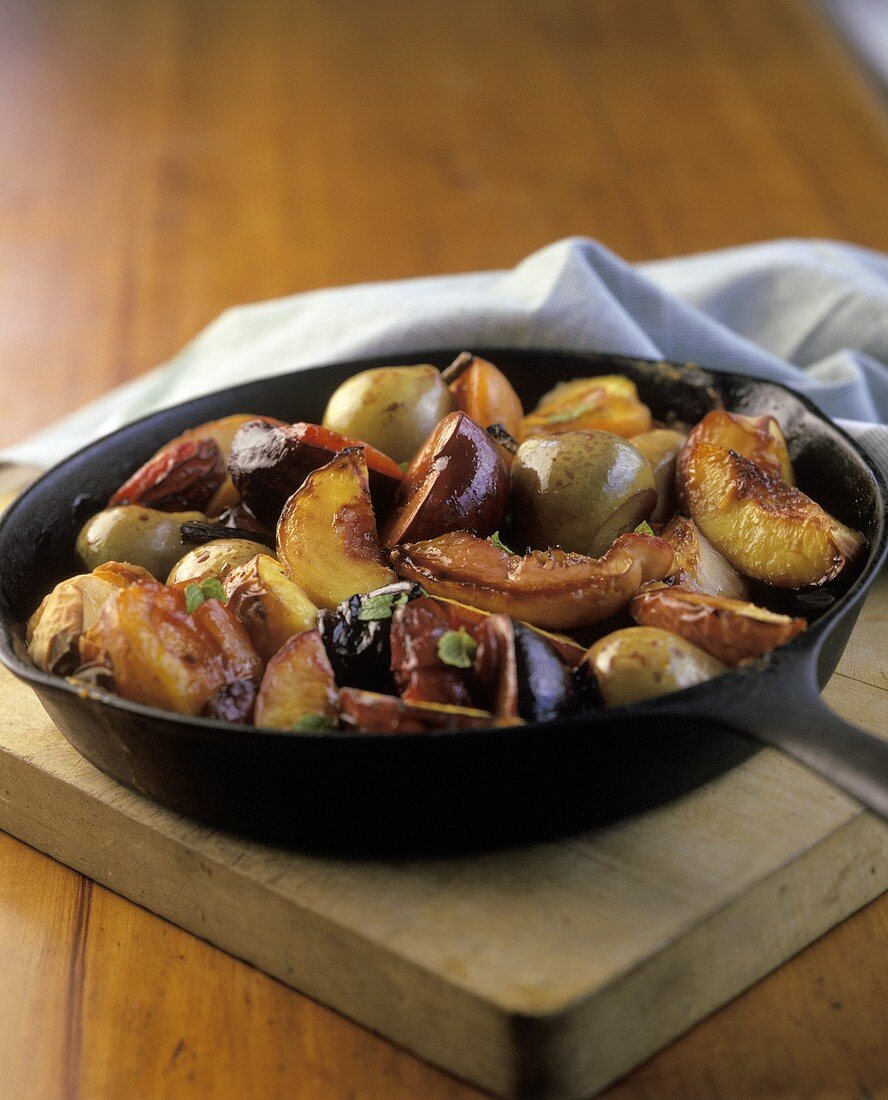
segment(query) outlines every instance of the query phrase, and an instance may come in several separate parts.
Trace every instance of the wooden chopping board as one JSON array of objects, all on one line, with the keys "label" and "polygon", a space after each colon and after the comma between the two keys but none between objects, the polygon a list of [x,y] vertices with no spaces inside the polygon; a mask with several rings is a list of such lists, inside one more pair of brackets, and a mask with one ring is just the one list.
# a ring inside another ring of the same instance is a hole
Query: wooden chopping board
[{"label": "wooden chopping board", "polygon": [[[0,671],[4,718],[0,724],[0,827],[131,899],[376,1030],[430,1061],[503,1096],[574,1097],[590,1095],[615,1079],[888,887],[888,827],[774,750],[764,750],[739,768],[685,798],[621,824],[565,840],[475,857],[402,863],[337,861],[268,848],[208,829],[157,807],[94,770],[58,734],[29,688]],[[883,577],[866,607],[827,698],[839,712],[867,727],[888,734],[888,673],[881,657],[888,604],[888,577]]]}]

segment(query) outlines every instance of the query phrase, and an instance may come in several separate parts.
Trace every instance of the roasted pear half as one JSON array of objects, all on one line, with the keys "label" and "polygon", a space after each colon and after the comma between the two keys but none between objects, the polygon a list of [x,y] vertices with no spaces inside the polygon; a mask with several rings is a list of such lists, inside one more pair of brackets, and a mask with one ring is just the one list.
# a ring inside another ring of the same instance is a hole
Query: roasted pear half
[{"label": "roasted pear half", "polygon": [[709,541],[736,568],[748,576],[779,587],[796,588],[823,584],[837,576],[865,547],[865,537],[833,518],[809,497],[736,452],[706,443],[697,443],[687,455],[685,465],[685,490],[691,516]]},{"label": "roasted pear half", "polygon": [[672,631],[705,650],[728,665],[734,665],[745,659],[758,657],[791,640],[806,629],[806,620],[776,613],[745,601],[721,598],[669,587],[661,587],[638,595],[630,603],[630,612],[638,624]]},{"label": "roasted pear half", "polygon": [[317,607],[331,608],[355,593],[367,592],[384,586],[398,579],[382,560],[368,484],[368,471],[362,448],[353,448],[341,452],[328,464],[309,474],[302,485],[286,502],[277,527],[278,556],[291,580],[301,588]]},{"label": "roasted pear half", "polygon": [[454,532],[426,542],[405,544],[392,551],[391,560],[399,575],[420,582],[430,594],[456,600],[491,612],[507,614],[537,626],[554,629],[570,629],[605,619],[626,605],[644,583],[664,578],[672,568],[672,548],[660,538],[633,534],[620,535],[606,553],[597,559],[556,549],[531,552],[524,556],[508,553],[490,542],[463,532]]}]

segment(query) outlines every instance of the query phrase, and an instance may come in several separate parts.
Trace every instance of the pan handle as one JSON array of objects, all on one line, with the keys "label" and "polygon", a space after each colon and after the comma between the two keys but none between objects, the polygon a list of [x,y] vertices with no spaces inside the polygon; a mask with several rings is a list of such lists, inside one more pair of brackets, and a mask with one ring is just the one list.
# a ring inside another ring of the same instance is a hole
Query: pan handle
[{"label": "pan handle", "polygon": [[[735,685],[729,696],[714,691],[689,708],[689,700],[675,704],[675,713],[687,716],[689,712],[779,749],[828,780],[884,819],[888,821],[888,739],[865,731],[835,714],[821,699],[816,670],[821,644],[791,665],[791,677],[787,667],[766,669]],[[666,696],[660,705],[667,711],[672,709]]]}]

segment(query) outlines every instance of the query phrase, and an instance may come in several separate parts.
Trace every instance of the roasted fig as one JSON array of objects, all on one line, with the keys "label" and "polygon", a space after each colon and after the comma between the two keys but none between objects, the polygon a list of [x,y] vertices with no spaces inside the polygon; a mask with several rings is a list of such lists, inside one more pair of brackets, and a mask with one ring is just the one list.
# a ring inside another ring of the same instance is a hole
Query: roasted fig
[{"label": "roasted fig", "polygon": [[471,676],[473,694],[477,701],[499,718],[514,719],[519,716],[519,688],[514,623],[508,616],[499,614],[486,615],[472,631],[477,647],[472,667]]},{"label": "roasted fig", "polygon": [[310,473],[302,485],[287,501],[278,523],[277,536],[279,557],[290,578],[303,589],[311,601],[319,607],[333,607],[352,594],[374,590],[398,579],[382,560],[368,485],[367,467],[363,449],[357,448],[341,452],[327,465]]},{"label": "roasted fig", "polygon": [[661,537],[672,546],[674,554],[673,570],[667,582],[689,590],[719,597],[743,600],[747,598],[749,590],[748,581],[708,541],[693,521],[682,516],[675,516],[661,533]]},{"label": "roasted fig", "polygon": [[345,381],[335,390],[328,403],[323,418],[324,426],[351,438],[362,440],[378,448],[397,462],[409,462],[440,420],[454,408],[454,401],[441,374],[434,366],[424,364],[415,366],[375,368],[358,373]]},{"label": "roasted fig", "polygon": [[263,666],[245,630],[231,611],[218,599],[206,599],[189,613],[184,590],[146,581],[121,589],[106,603],[96,622],[84,635],[79,646],[84,663],[106,666],[112,670],[116,691],[126,699],[188,715],[198,715],[224,684],[240,680],[259,680]]},{"label": "roasted fig", "polygon": [[156,454],[155,459],[170,448],[174,448],[182,442],[209,439],[216,443],[220,451],[226,471],[224,480],[211,499],[204,510],[209,515],[215,517],[225,510],[236,506],[239,500],[239,495],[233,484],[228,468],[234,437],[240,428],[245,424],[258,419],[270,425],[283,425],[283,422],[271,417],[258,417],[254,414],[237,414],[207,422],[188,430],[170,442]]},{"label": "roasted fig", "polygon": [[708,653],[678,635],[653,627],[638,627],[622,629],[607,635],[589,648],[586,661],[589,670],[596,679],[602,699],[607,706],[619,706],[670,693],[704,682],[727,671],[726,666]]},{"label": "roasted fig", "polygon": [[489,541],[458,531],[426,542],[400,545],[391,552],[392,563],[401,576],[421,583],[430,594],[449,598],[492,612],[510,614],[533,625],[556,629],[569,629],[605,619],[627,604],[645,582],[665,578],[672,566],[672,548],[660,538],[633,534],[620,535],[609,550],[599,559],[557,550],[531,552],[527,556],[510,555]]},{"label": "roasted fig", "polygon": [[94,569],[104,562],[115,561],[141,566],[159,580],[165,580],[171,568],[191,548],[181,537],[181,524],[192,521],[206,522],[207,517],[201,512],[165,512],[134,505],[125,505],[101,511],[86,522],[79,533],[76,544],[77,555],[87,568]]},{"label": "roasted fig", "polygon": [[734,451],[699,442],[685,456],[685,489],[692,518],[709,541],[733,566],[748,576],[779,587],[794,588],[822,584],[836,577],[865,547],[865,538],[832,517],[806,495]]},{"label": "roasted fig", "polygon": [[806,629],[806,620],[775,613],[745,601],[715,597],[670,587],[665,587],[638,594],[630,604],[630,612],[637,623],[643,626],[659,627],[680,635],[728,665],[734,665],[745,659],[761,656],[797,636]]},{"label": "roasted fig", "polygon": [[230,570],[225,578],[224,587],[229,599],[229,605],[246,628],[257,651],[264,660],[268,661],[292,635],[312,629],[316,626],[317,609],[300,587],[290,580],[280,563],[269,554],[258,554],[247,562]]},{"label": "roasted fig", "polygon": [[318,627],[338,685],[394,694],[397,690],[391,670],[390,627],[395,609],[425,594],[421,586],[409,582],[397,581],[372,592],[353,595],[333,609],[324,609],[318,613]]},{"label": "roasted fig", "polygon": [[518,707],[520,716],[529,721],[549,721],[563,716],[577,709],[582,698],[577,679],[557,655],[553,647],[543,634],[519,622],[513,622],[517,663]]},{"label": "roasted fig", "polygon": [[553,546],[594,557],[604,553],[618,535],[631,531],[650,515],[656,503],[654,476],[648,463],[630,442],[613,433],[601,431],[572,431],[557,436],[532,438],[521,444],[511,469],[513,545],[543,550]]},{"label": "roasted fig", "polygon": [[[396,609],[392,617],[390,638],[391,652],[391,665],[398,691],[406,701],[424,702],[460,706],[471,706],[472,702],[468,686],[467,670],[471,665],[471,660],[458,664],[448,663],[441,655],[440,646],[444,636],[453,633],[447,609],[436,601],[427,597],[421,597]],[[474,649],[477,644],[467,635]]]},{"label": "roasted fig", "polygon": [[338,698],[333,673],[317,630],[309,630],[291,637],[269,662],[262,680],[256,701],[254,721],[257,726],[285,729],[332,728],[338,712]]},{"label": "roasted fig", "polygon": [[382,545],[391,546],[403,541],[422,541],[454,530],[467,530],[482,536],[489,536],[502,524],[509,502],[509,476],[497,446],[484,429],[463,412],[453,412],[442,419],[410,464],[398,491],[394,509],[381,533]]},{"label": "roasted fig", "polygon": [[651,426],[651,410],[640,401],[635,384],[628,378],[616,375],[582,378],[559,383],[541,399],[535,411],[524,418],[519,437],[525,439],[538,435],[552,435],[566,431],[589,430],[602,430],[626,437],[648,431]]},{"label": "roasted fig", "polygon": [[437,704],[404,701],[398,697],[352,688],[343,688],[340,693],[340,722],[344,728],[371,734],[391,734],[422,733],[439,730],[456,730],[481,728],[499,724],[493,715],[482,710]]},{"label": "roasted fig", "polygon": [[117,491],[109,502],[108,507],[136,504],[161,511],[174,512],[186,510],[205,511],[226,478],[225,463],[218,444],[213,439],[187,439],[166,447],[135,472]]},{"label": "roasted fig", "polygon": [[70,578],[57,585],[43,600],[27,623],[26,642],[29,656],[38,668],[61,675],[72,673],[81,663],[80,640],[83,634],[92,627],[108,599],[121,588],[136,583],[153,580],[151,575],[139,567],[108,561],[91,573]]},{"label": "roasted fig", "polygon": [[629,442],[641,453],[651,468],[654,478],[657,496],[655,508],[647,518],[653,523],[664,523],[673,516],[676,506],[676,493],[675,489],[677,460],[686,438],[682,433],[669,429],[653,429],[630,438]]},{"label": "roasted fig", "polygon": [[376,506],[381,509],[388,506],[402,477],[400,466],[386,455],[366,444],[314,424],[270,425],[261,420],[254,420],[241,427],[233,441],[229,467],[235,485],[243,502],[263,525],[273,529],[287,500],[300,487],[311,472],[325,465],[344,450],[363,446],[369,474],[370,491]]},{"label": "roasted fig", "polygon": [[442,377],[448,384],[458,409],[464,412],[473,420],[485,428],[498,424],[502,425],[511,436],[517,437],[524,414],[522,403],[506,376],[492,363],[464,351],[443,373]]},{"label": "roasted fig", "polygon": [[252,722],[258,686],[253,680],[235,680],[219,689],[206,703],[201,716],[233,724],[248,724]]}]

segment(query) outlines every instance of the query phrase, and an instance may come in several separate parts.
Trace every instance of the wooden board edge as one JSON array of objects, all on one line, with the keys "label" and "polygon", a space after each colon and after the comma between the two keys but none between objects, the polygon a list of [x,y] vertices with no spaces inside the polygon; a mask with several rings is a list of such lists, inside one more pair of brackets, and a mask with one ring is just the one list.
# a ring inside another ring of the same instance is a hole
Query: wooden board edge
[{"label": "wooden board edge", "polygon": [[[569,1008],[546,1019],[513,1018],[514,1043],[520,1058],[513,1095],[566,1100],[594,1095],[622,1077],[863,906],[888,889],[888,829],[876,816],[862,811],[791,862],[786,863],[746,892],[609,986]],[[723,953],[723,966],[716,972],[701,969],[702,960],[713,957],[714,950]],[[747,949],[754,935],[756,953]]]}]

